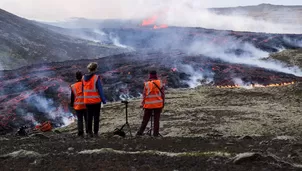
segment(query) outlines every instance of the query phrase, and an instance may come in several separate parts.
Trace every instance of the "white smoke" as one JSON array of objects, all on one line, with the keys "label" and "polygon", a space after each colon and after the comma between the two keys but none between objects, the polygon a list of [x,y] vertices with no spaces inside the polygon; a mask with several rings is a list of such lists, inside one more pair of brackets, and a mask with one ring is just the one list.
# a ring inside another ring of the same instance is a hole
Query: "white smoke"
[{"label": "white smoke", "polygon": [[[54,120],[58,119],[62,119],[62,120],[64,124],[63,126],[66,126],[73,122],[72,120],[73,116],[73,114],[69,112],[65,112],[63,109],[63,106],[57,106],[52,99],[49,99],[45,97],[37,95],[32,96],[26,100],[27,102],[28,103],[35,106],[39,112],[43,113],[47,115],[46,118]],[[25,115],[26,120],[31,121],[33,122],[31,123],[37,124],[37,123],[32,113],[27,113],[26,117]]]},{"label": "white smoke", "polygon": [[38,125],[40,123],[38,122],[37,122],[35,118],[33,113],[28,113],[23,117],[25,121],[28,121],[34,124],[34,125]]},{"label": "white smoke", "polygon": [[234,84],[246,89],[251,89],[254,88],[249,85],[251,84],[246,83],[240,78],[232,78],[232,80],[234,83]]},{"label": "white smoke", "polygon": [[196,70],[191,66],[186,64],[182,64],[176,68],[180,71],[186,72],[185,73],[190,75],[189,81],[186,81],[190,88],[194,88],[198,86],[202,85],[203,81],[206,84],[211,83],[209,82],[213,81],[213,75],[210,77],[205,76],[200,70]]},{"label": "white smoke", "polygon": [[[296,66],[294,67],[288,67],[284,64],[278,61],[264,61],[263,58],[268,57],[269,53],[260,50],[256,48],[252,45],[247,43],[241,43],[237,41],[232,41],[227,44],[221,45],[209,42],[209,41],[202,40],[194,42],[189,46],[188,50],[189,54],[198,55],[203,55],[212,58],[220,59],[221,60],[232,63],[243,64],[250,65],[267,69],[285,73],[292,74],[298,76],[302,76],[302,72],[300,68]],[[229,53],[230,49],[235,50],[237,46],[238,47],[248,53],[239,54]]]},{"label": "white smoke", "polygon": [[225,16],[227,15],[219,15],[209,11],[205,9],[199,9],[193,6],[184,6],[176,4],[170,8],[166,14],[160,18],[160,22],[170,25],[176,26],[191,27],[199,27],[215,29],[223,30],[246,31],[256,32],[275,33],[302,33],[302,29],[301,25],[277,23],[261,20],[257,20],[250,17],[245,16],[233,15]]},{"label": "white smoke", "polygon": [[109,36],[109,38],[115,46],[119,47],[133,51],[134,51],[134,48],[120,43],[120,41],[117,35],[113,33],[110,33]]},{"label": "white smoke", "polygon": [[295,40],[294,40],[286,36],[283,37],[283,38],[285,42],[289,43],[291,45],[296,46],[302,48],[302,40],[297,40],[299,39]]},{"label": "white smoke", "polygon": [[[49,1],[33,0],[31,4],[20,0],[5,0],[9,2],[7,8],[10,9],[18,15],[22,13],[24,17],[33,18],[40,20],[50,20],[54,21],[74,17],[94,19],[137,19],[149,17],[153,15],[158,15],[159,22],[173,26],[196,27],[200,27],[227,30],[260,32],[287,33],[302,33],[301,24],[297,24],[293,22],[284,24],[283,20],[288,18],[297,16],[299,22],[300,15],[298,11],[297,13],[292,12],[290,8],[280,8],[279,10],[272,7],[265,10],[259,11],[258,17],[259,19],[255,19],[250,16],[244,16],[241,14],[221,15],[216,14],[206,9],[214,4],[207,0],[132,0],[113,0],[109,1],[101,0],[88,0],[84,2],[81,0],[64,0],[66,1],[56,0]],[[274,14],[277,19],[269,21],[262,17],[271,16],[268,14]],[[91,24],[91,23],[87,21],[86,25]],[[52,12],[55,8],[56,13]]]}]

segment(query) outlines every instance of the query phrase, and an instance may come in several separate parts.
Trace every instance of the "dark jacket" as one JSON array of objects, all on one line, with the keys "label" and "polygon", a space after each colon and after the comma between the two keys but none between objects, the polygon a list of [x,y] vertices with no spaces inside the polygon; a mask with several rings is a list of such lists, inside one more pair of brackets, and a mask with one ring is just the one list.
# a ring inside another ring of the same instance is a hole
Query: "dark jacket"
[{"label": "dark jacket", "polygon": [[[102,100],[102,103],[105,104],[106,104],[106,99],[104,94],[102,85],[100,80],[100,76],[98,76],[98,79],[96,83],[96,87],[98,90],[100,96]],[[93,74],[85,75],[84,74],[84,79],[85,81],[89,81],[92,77],[94,74],[95,76],[94,72]]]}]

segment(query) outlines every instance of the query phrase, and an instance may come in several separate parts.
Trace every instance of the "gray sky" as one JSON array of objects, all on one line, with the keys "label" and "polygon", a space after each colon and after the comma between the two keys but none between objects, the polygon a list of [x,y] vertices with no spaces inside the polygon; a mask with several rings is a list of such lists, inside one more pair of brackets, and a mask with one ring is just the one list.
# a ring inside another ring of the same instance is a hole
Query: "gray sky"
[{"label": "gray sky", "polygon": [[268,3],[282,5],[302,5],[302,0],[254,0],[252,1],[242,0],[175,0],[0,0],[0,8],[20,16],[30,19],[34,19],[44,21],[55,21],[67,19],[72,17],[97,18],[133,18],[144,17],[150,15],[156,11],[170,7],[175,5],[180,6],[184,5],[194,6],[194,8],[223,7],[253,5],[255,5],[262,3]]}]

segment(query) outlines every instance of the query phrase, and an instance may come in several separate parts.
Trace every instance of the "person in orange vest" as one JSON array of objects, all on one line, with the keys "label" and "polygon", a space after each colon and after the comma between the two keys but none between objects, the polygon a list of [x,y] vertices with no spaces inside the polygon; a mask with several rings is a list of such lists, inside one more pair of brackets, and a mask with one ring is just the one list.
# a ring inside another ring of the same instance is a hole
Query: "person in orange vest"
[{"label": "person in orange vest", "polygon": [[84,98],[82,81],[81,80],[83,75],[82,74],[79,70],[77,73],[76,71],[76,76],[77,82],[73,84],[70,86],[71,90],[71,107],[73,107],[75,109],[78,120],[77,119],[78,132],[78,136],[83,137],[84,135],[83,118],[84,118],[86,130],[86,134],[87,132],[87,113],[86,106],[84,103]]},{"label": "person in orange vest", "polygon": [[141,126],[136,135],[139,136],[143,135],[143,133],[149,121],[150,117],[152,117],[152,112],[154,116],[154,121],[153,136],[159,136],[159,125],[160,115],[164,106],[165,100],[164,87],[162,81],[158,79],[156,71],[151,71],[149,76],[149,80],[146,82],[144,84],[143,98],[141,106],[142,107],[144,108],[144,113],[143,120]]},{"label": "person in orange vest", "polygon": [[[84,93],[84,102],[86,106],[88,114],[87,120],[87,124],[88,134],[91,137],[95,136],[96,137],[98,136],[99,128],[100,115],[101,103],[106,104],[106,98],[105,98],[102,86],[100,79],[100,76],[96,74],[97,68],[98,67],[97,63],[93,62],[89,63],[87,67],[89,74],[85,75],[82,80],[84,87],[83,91]],[[94,120],[94,131],[92,134],[92,123]]]}]

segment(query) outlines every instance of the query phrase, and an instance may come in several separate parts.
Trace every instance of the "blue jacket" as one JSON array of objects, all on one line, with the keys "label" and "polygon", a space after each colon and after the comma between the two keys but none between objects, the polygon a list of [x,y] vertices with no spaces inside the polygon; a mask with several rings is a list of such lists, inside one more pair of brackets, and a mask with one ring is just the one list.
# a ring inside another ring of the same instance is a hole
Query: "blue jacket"
[{"label": "blue jacket", "polygon": [[[101,84],[100,77],[98,77],[98,79],[96,83],[96,88],[97,88],[103,104],[106,104],[106,99],[104,93],[103,88]],[[89,81],[92,77],[94,75],[96,75],[94,73],[89,75],[84,75],[84,79],[85,81]]]}]

